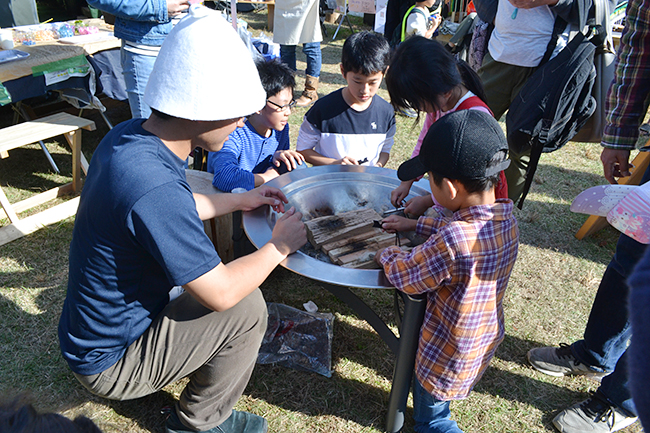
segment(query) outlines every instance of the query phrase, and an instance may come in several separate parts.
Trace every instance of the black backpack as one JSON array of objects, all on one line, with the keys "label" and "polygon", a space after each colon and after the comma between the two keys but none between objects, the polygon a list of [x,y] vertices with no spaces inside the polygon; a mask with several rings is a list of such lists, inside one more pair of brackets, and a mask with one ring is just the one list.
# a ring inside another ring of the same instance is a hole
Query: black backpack
[{"label": "black backpack", "polygon": [[[541,154],[555,151],[566,144],[586,122],[596,109],[596,102],[591,93],[596,77],[594,58],[596,46],[603,42],[596,33],[588,38],[584,33],[580,32],[554,58],[543,63],[528,80],[510,106],[506,117],[507,137],[510,148],[518,152],[530,147],[531,153],[523,192],[518,204],[520,210],[530,188]],[[550,45],[543,62],[550,56],[552,49]],[[561,23],[556,22],[556,28],[562,28]]]}]

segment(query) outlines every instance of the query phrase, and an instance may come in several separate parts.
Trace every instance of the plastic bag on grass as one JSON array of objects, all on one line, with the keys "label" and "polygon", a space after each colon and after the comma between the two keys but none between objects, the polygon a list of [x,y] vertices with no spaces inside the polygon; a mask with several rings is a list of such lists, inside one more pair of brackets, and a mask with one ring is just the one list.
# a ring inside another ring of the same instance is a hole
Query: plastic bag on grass
[{"label": "plastic bag on grass", "polygon": [[261,31],[259,37],[253,37],[251,41],[253,45],[261,54],[265,58],[266,62],[275,58],[280,58],[280,44],[274,43],[272,39],[262,32]]},{"label": "plastic bag on grass", "polygon": [[267,303],[268,315],[268,326],[258,355],[257,364],[276,364],[290,368],[317,373],[329,378],[331,374],[331,351],[334,315],[330,313],[311,313],[281,304],[273,303]]}]

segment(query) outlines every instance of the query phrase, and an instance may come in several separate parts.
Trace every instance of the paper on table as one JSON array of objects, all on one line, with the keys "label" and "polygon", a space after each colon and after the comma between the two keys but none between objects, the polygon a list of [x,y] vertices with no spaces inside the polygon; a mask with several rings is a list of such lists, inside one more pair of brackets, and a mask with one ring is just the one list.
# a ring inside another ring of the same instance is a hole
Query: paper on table
[{"label": "paper on table", "polygon": [[83,35],[79,35],[63,38],[58,39],[59,42],[66,44],[83,44],[108,40],[114,37],[113,32],[98,32],[98,33]]}]

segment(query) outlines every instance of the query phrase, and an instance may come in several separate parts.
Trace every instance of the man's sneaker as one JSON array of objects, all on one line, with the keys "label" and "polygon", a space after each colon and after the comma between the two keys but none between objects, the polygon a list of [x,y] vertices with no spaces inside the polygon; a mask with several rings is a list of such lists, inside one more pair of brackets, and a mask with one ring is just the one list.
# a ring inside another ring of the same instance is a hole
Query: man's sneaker
[{"label": "man's sneaker", "polygon": [[570,346],[562,343],[559,348],[551,347],[546,347],[531,349],[527,354],[528,362],[537,370],[548,375],[559,377],[567,375],[584,375],[599,379],[607,375],[609,373],[599,372],[594,370],[587,365],[578,360],[573,354]]},{"label": "man's sneaker", "polygon": [[[206,431],[198,433],[266,433],[268,430],[268,424],[265,418],[246,412],[242,412],[233,410],[231,415],[228,419],[218,426]],[[177,415],[175,410],[172,410],[170,415],[166,423],[166,433],[197,433],[193,430],[190,430],[181,423]]]},{"label": "man's sneaker", "polygon": [[608,433],[620,430],[634,423],[637,419],[637,417],[630,416],[601,397],[596,393],[590,398],[563,411],[554,418],[552,422],[555,427],[562,433]]}]

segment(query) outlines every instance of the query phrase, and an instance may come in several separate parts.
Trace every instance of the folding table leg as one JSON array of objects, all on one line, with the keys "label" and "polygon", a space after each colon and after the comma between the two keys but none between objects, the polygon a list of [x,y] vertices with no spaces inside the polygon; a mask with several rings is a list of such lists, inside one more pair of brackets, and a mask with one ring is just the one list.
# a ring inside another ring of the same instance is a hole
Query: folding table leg
[{"label": "folding table leg", "polygon": [[69,132],[64,135],[69,144],[71,148],[72,158],[72,179],[73,189],[75,192],[79,192],[81,188],[81,130]]},{"label": "folding table leg", "polygon": [[[52,168],[57,174],[61,174],[59,169],[45,145],[43,141],[39,141],[39,144]],[[21,116],[27,121],[32,120],[21,103],[20,101],[14,105],[14,110],[17,110],[17,113]],[[15,121],[15,115],[14,118]]]},{"label": "folding table leg", "polygon": [[2,206],[11,223],[15,223],[19,221],[19,219],[14,211],[3,190],[0,187],[0,203]]}]

